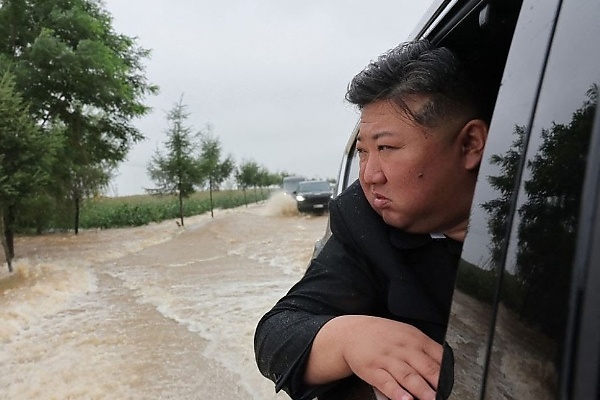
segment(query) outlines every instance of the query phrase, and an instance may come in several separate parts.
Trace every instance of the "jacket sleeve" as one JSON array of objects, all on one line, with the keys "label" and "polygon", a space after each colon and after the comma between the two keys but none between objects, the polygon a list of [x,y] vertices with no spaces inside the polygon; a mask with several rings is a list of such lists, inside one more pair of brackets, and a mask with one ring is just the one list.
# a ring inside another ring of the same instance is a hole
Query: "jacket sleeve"
[{"label": "jacket sleeve", "polygon": [[311,399],[333,386],[307,387],[303,382],[305,366],[314,338],[323,325],[336,316],[350,314],[370,314],[376,307],[382,292],[378,286],[380,281],[355,248],[351,236],[345,236],[344,222],[334,200],[330,207],[330,222],[333,232],[321,251],[310,263],[304,277],[259,321],[255,335],[255,351],[257,363],[261,373],[276,383],[276,390],[284,389],[292,399]]}]

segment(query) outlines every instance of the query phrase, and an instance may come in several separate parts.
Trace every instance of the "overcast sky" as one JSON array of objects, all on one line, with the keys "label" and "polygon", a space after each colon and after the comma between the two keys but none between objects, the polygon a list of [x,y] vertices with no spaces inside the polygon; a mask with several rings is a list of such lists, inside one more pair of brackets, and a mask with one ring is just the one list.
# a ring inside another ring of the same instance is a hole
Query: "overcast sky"
[{"label": "overcast sky", "polygon": [[166,141],[166,113],[182,96],[190,114],[188,123],[196,132],[210,123],[213,135],[220,139],[224,155],[232,155],[237,163],[252,160],[275,172],[284,171],[309,177],[336,178],[343,147],[358,118],[357,110],[343,101],[347,85],[355,74],[380,54],[407,38],[430,4],[432,0],[372,0],[368,1],[342,0],[257,0],[198,0],[105,0],[106,9],[112,15],[115,32],[136,38],[139,45],[152,51],[151,57],[145,61],[147,79],[161,88],[159,94],[144,99],[153,111],[134,123],[147,139],[134,146],[127,160],[121,166],[108,194],[121,196],[141,193],[153,185],[145,171],[153,151]]}]

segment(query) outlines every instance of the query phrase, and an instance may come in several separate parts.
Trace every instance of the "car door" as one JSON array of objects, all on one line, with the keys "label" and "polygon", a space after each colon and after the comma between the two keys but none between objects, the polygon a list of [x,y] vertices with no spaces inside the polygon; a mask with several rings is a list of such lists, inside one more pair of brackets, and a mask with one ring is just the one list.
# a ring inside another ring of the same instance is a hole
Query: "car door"
[{"label": "car door", "polygon": [[559,1],[524,1],[512,42],[490,130],[472,209],[472,215],[459,269],[447,336],[455,354],[455,385],[451,399],[525,399],[598,398],[598,294],[593,289],[598,287],[597,231],[598,153],[589,150],[598,148],[598,117],[595,112],[600,81],[600,46],[596,43],[600,35],[600,4],[596,1]]}]

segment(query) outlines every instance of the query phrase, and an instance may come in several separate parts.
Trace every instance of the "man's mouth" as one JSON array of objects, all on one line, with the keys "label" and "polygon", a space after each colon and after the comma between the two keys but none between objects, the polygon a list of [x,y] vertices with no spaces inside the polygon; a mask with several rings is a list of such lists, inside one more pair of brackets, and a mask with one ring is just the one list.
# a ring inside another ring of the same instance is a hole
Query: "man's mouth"
[{"label": "man's mouth", "polygon": [[373,197],[373,203],[374,207],[378,208],[382,208],[386,206],[389,202],[390,204],[390,199],[378,193],[372,193]]}]

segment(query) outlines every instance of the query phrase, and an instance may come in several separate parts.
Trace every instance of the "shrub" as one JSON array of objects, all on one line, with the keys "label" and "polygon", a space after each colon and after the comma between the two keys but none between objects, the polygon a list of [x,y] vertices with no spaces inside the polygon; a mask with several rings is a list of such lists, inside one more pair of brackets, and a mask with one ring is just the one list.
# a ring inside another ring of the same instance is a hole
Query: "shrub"
[{"label": "shrub", "polygon": [[[177,196],[138,195],[114,198],[100,197],[89,199],[84,202],[81,210],[80,227],[84,229],[95,228],[105,229],[129,226],[138,226],[170,219],[177,219],[179,210]],[[241,190],[224,190],[213,192],[213,205],[215,209],[224,209],[237,207],[248,203],[252,203],[264,200],[269,193],[246,191],[246,197]],[[201,214],[210,211],[210,200],[208,192],[197,192],[184,200],[184,217]]]}]

